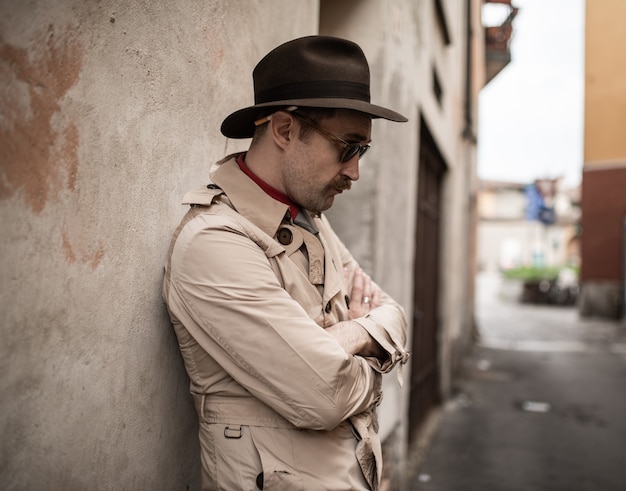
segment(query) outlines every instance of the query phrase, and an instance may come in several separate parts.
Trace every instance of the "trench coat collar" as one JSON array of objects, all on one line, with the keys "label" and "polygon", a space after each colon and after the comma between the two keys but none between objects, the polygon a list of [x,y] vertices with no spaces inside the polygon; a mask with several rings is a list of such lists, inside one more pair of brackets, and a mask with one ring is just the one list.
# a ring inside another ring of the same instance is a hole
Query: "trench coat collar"
[{"label": "trench coat collar", "polygon": [[270,236],[274,237],[280,225],[289,213],[289,206],[274,199],[263,190],[239,168],[236,162],[237,154],[215,164],[210,175],[212,181],[223,190],[237,212],[253,223]]}]

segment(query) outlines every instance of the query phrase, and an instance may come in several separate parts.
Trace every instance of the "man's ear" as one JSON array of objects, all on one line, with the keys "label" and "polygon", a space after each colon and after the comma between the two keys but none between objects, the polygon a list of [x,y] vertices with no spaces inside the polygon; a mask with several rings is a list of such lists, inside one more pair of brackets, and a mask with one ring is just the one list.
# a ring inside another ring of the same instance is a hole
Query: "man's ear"
[{"label": "man's ear", "polygon": [[268,122],[269,126],[268,130],[269,130],[276,145],[283,149],[285,149],[293,140],[295,136],[296,125],[294,123],[294,117],[285,111],[278,111],[272,115],[272,119]]}]

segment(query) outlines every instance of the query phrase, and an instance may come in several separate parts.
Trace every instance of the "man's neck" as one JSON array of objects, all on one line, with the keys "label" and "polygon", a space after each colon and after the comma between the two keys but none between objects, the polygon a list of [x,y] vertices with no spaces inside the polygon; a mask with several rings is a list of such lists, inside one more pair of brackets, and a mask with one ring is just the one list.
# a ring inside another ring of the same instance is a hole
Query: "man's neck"
[{"label": "man's neck", "polygon": [[266,182],[249,168],[245,160],[246,153],[242,153],[237,158],[237,163],[240,169],[262,189],[267,194],[276,200],[289,206],[292,221],[297,216],[300,209],[300,206],[293,202],[289,197]]}]

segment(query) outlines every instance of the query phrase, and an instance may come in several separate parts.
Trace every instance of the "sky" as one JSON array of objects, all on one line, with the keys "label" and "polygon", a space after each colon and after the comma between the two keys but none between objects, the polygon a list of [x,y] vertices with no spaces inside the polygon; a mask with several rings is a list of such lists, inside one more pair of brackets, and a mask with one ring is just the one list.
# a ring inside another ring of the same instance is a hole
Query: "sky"
[{"label": "sky", "polygon": [[482,179],[529,183],[538,178],[552,178],[563,177],[565,187],[572,187],[580,184],[583,158],[584,56],[584,0],[513,0],[512,4],[520,9],[513,23],[514,32],[511,44],[512,62],[481,90],[479,98],[478,176]]}]

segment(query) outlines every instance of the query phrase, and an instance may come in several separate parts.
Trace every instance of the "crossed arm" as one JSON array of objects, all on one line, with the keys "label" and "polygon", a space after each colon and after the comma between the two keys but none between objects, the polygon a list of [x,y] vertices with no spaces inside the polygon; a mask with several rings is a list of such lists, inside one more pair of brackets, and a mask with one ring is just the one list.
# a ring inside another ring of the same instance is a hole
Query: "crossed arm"
[{"label": "crossed arm", "polygon": [[[245,390],[272,408],[294,425],[311,429],[331,429],[345,419],[370,407],[376,396],[376,372],[386,372],[404,358],[404,317],[399,305],[386,301],[386,297],[353,262],[350,282],[346,281],[350,302],[347,320],[322,330],[288,294],[269,265],[265,252],[229,219],[215,215],[200,215],[182,230],[172,254],[170,278],[165,282],[164,294],[178,334],[182,353],[193,365],[190,375],[193,392],[204,393],[220,390],[237,394]],[[229,267],[234,256],[241,267]],[[347,254],[342,263],[350,263]],[[371,297],[370,304],[364,301],[367,296]],[[309,390],[301,390],[304,382]]]},{"label": "crossed arm", "polygon": [[349,320],[340,322],[331,326],[325,330],[344,348],[347,353],[368,357],[374,357],[383,362],[388,355],[383,349],[360,324],[351,320],[367,315],[371,309],[380,306],[380,290],[372,282],[369,276],[359,268],[355,271],[350,297]]}]

